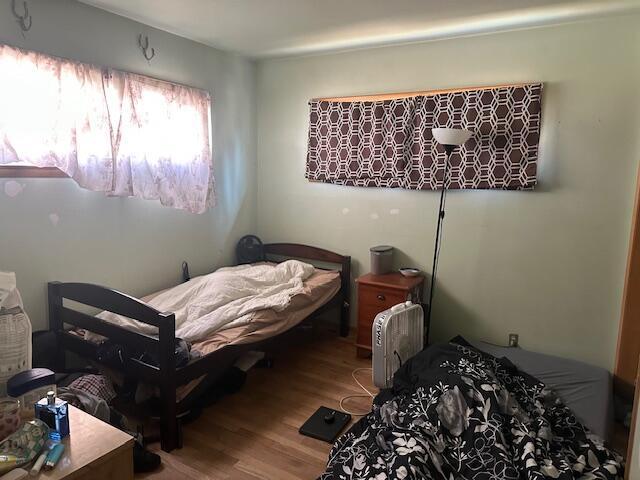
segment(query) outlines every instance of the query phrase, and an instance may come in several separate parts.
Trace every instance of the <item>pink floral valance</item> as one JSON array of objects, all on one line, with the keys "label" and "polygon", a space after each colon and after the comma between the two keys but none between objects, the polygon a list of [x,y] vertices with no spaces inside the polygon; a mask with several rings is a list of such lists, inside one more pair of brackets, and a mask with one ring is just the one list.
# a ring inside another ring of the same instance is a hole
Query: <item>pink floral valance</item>
[{"label": "pink floral valance", "polygon": [[344,185],[371,187],[397,187],[411,189],[437,189],[442,187],[445,160],[444,148],[433,140],[431,129],[435,127],[459,127],[471,130],[474,136],[452,155],[448,189],[526,189],[535,187],[541,116],[542,84],[532,84],[441,93],[378,101],[338,101],[316,100],[310,102],[310,119],[306,175],[309,180]]},{"label": "pink floral valance", "polygon": [[159,200],[164,205],[199,213],[204,212],[213,200],[213,182],[210,137],[210,118],[211,100],[208,92],[125,72],[63,59],[0,44],[0,165],[23,161],[39,167],[58,167],[84,188],[109,194]]}]

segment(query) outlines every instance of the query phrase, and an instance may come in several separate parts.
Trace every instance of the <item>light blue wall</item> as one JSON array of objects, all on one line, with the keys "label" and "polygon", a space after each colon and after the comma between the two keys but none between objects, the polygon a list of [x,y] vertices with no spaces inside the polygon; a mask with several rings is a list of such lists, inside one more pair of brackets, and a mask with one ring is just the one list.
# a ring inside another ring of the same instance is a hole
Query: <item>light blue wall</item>
[{"label": "light blue wall", "polygon": [[640,142],[640,15],[399,46],[356,50],[342,53],[260,61],[258,65],[258,233],[265,241],[286,240],[318,245],[352,256],[356,275],[369,271],[369,246],[387,244],[397,247],[397,266],[416,266],[430,273],[439,196],[437,192],[345,187],[309,182],[304,178],[308,125],[308,100],[314,97],[369,94],[528,82],[545,82],[538,188],[534,191],[453,191],[449,193],[433,318],[433,339],[446,340],[457,334],[505,344],[509,332],[519,333],[523,347],[583,360],[610,368],[614,359]]},{"label": "light blue wall", "polygon": [[[188,260],[193,274],[207,272],[232,260],[235,243],[240,236],[253,231],[256,223],[255,168],[255,75],[253,62],[137,23],[121,17],[69,0],[29,0],[34,25],[24,39],[10,12],[10,0],[0,0],[0,42],[64,57],[135,72],[206,89],[212,93],[213,149],[218,205],[205,214],[196,215],[160,206],[159,202],[109,197],[81,189],[70,179],[16,179],[25,188],[14,198],[5,194],[6,179],[0,179],[0,269],[16,272],[20,290],[35,329],[46,328],[46,282],[52,280],[93,282],[108,285],[139,296],[179,282],[181,260]],[[137,46],[138,33],[148,34],[157,56],[150,62],[145,60]],[[56,227],[49,218],[52,213],[60,218]]]}]

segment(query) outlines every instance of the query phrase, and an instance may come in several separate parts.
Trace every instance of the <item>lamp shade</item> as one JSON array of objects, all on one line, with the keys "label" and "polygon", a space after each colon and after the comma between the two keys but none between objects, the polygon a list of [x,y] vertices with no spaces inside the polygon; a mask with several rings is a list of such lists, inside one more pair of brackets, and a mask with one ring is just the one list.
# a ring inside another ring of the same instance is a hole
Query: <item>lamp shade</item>
[{"label": "lamp shade", "polygon": [[442,145],[459,146],[465,143],[472,136],[472,132],[466,129],[456,128],[433,128],[432,133],[435,140]]}]

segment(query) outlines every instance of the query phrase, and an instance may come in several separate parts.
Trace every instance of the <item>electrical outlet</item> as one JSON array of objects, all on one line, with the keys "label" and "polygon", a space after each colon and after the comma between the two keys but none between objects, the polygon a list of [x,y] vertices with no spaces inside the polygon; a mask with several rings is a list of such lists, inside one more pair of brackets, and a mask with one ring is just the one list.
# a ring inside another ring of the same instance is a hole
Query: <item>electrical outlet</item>
[{"label": "electrical outlet", "polygon": [[508,338],[508,343],[509,347],[518,347],[519,341],[519,336],[520,335],[511,333]]}]

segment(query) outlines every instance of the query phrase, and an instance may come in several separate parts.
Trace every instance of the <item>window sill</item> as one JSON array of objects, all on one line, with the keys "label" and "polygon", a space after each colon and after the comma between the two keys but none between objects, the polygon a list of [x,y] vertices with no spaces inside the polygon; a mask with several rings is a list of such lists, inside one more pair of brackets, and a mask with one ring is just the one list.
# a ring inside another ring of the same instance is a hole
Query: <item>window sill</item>
[{"label": "window sill", "polygon": [[66,174],[57,168],[53,167],[15,166],[0,166],[0,178],[69,178]]}]

